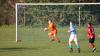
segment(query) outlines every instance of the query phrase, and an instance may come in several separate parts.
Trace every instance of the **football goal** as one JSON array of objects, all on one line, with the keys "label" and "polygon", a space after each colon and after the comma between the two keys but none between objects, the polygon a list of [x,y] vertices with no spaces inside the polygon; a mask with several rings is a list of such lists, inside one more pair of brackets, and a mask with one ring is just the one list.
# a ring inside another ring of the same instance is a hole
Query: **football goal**
[{"label": "football goal", "polygon": [[[24,27],[28,29],[26,30],[31,30],[27,27],[41,27],[39,26],[44,27],[48,24],[46,24],[48,19],[52,19],[53,20],[59,25],[64,26],[68,25],[68,20],[71,19],[75,21],[78,26],[84,25],[88,20],[90,20],[94,21],[98,18],[100,18],[98,15],[100,14],[100,3],[16,3],[16,42],[18,42],[22,40],[24,40],[24,36],[26,40],[27,38],[26,34],[27,35],[29,34],[24,33],[27,32],[24,28]],[[30,36],[30,34],[28,35]]]}]

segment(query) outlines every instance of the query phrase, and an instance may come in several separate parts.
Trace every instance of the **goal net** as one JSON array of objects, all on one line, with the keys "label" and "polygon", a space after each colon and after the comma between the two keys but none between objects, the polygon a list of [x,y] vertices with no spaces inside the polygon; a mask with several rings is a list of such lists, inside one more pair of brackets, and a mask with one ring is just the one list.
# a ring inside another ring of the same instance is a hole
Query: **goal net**
[{"label": "goal net", "polygon": [[91,20],[93,22],[98,23],[96,22],[95,21],[100,18],[99,13],[100,15],[100,3],[16,3],[16,42],[21,41],[25,36],[27,40],[27,37],[30,38],[27,36],[25,35],[29,35],[29,36],[31,35],[26,33],[26,32],[31,30],[30,29],[29,27],[45,27],[47,24],[48,19],[51,19],[57,23],[57,25],[61,26],[65,26],[68,25],[69,22],[67,21],[70,19],[74,20],[78,26],[85,25],[86,22],[87,24],[87,21]]}]

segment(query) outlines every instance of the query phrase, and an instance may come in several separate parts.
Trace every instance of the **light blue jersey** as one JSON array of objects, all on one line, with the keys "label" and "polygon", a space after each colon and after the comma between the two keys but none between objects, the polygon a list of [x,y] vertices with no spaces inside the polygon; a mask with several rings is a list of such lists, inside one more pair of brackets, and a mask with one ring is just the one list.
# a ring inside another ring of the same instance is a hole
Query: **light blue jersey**
[{"label": "light blue jersey", "polygon": [[69,46],[68,46],[72,51],[72,42],[73,40],[76,44],[76,48],[77,47],[79,54],[80,52],[80,45],[78,43],[77,37],[76,33],[77,35],[76,30],[76,25],[72,24],[72,22],[70,22],[70,30],[71,34],[69,40]]},{"label": "light blue jersey", "polygon": [[71,34],[76,34],[76,26],[71,23],[70,24],[70,30]]}]

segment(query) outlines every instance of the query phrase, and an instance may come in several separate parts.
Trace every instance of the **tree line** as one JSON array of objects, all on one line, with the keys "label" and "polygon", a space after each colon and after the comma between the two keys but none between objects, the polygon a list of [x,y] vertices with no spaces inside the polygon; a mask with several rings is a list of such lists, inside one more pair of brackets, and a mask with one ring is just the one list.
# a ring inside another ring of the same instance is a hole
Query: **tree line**
[{"label": "tree line", "polygon": [[79,18],[79,6],[80,8],[80,19],[81,25],[85,25],[88,21],[90,21],[94,23],[96,25],[100,23],[100,19],[98,18],[100,18],[99,13],[100,15],[100,5],[79,5],[81,6],[77,5],[32,5],[28,6],[26,5],[20,6],[19,4],[18,9],[18,21],[19,25],[25,25],[25,26],[29,25],[33,26],[36,25],[40,25],[45,26],[47,21],[50,19],[54,21],[58,24],[63,25],[68,25],[70,19],[76,22],[76,24],[80,23],[78,22]]},{"label": "tree line", "polygon": [[[15,16],[15,4],[18,3],[64,3],[62,2],[67,3],[81,3],[96,2],[100,2],[99,0],[0,0],[0,12],[1,10],[0,15],[0,25],[2,25],[7,24],[5,25],[15,24],[16,21]],[[31,9],[27,9],[25,10],[29,10],[33,9],[34,10],[30,13],[24,13],[27,15],[24,17],[28,18],[26,17],[33,18],[37,18],[35,19],[29,19],[25,20],[28,21],[27,23],[28,24],[33,24],[31,25],[39,23],[37,24],[39,24],[43,23],[41,24],[44,24],[42,21],[48,20],[46,18],[48,18],[48,14],[50,13],[49,18],[51,18],[51,17],[56,19],[53,19],[58,22],[60,21],[63,22],[61,21],[67,22],[65,18],[69,17],[68,18],[72,15],[72,13],[71,15],[69,11],[69,13],[69,14],[65,12],[55,12],[57,13],[53,12],[48,11],[50,12],[44,12],[46,15],[47,16],[44,16],[45,19],[40,19],[43,18],[42,15],[43,17],[42,13],[43,12],[40,12],[38,13],[37,11],[38,15],[34,13],[33,13],[32,12],[33,12],[34,12],[35,9],[33,8],[29,8]],[[81,15],[83,15],[86,17],[91,16],[91,18],[95,18],[96,17],[95,21],[94,19],[90,19],[97,23],[99,23],[100,20],[98,19],[100,18],[99,15],[99,11],[96,11],[95,10],[98,10],[96,9],[100,10],[99,9],[99,5],[97,6],[96,6],[97,9],[94,8],[96,7],[92,8],[90,8],[90,10],[94,10],[94,11],[92,12],[87,12],[87,16],[85,13],[86,12],[81,12]],[[74,9],[73,6],[67,6],[67,8],[68,8],[69,8],[70,11],[70,9]],[[78,12],[75,12],[74,11],[73,16],[73,17],[77,17],[76,18],[79,16],[75,16],[74,15],[76,15]],[[86,18],[82,18],[82,21],[86,22],[88,19]],[[23,18],[23,11],[24,11],[23,9],[21,13],[20,11],[21,15],[22,16],[18,16],[22,18]],[[28,23],[29,22],[30,22],[30,21],[34,21],[34,22]],[[88,7],[85,8],[88,10]],[[84,5],[82,8],[85,7]],[[24,20],[19,19],[22,21]],[[61,20],[58,19],[59,17],[60,19]],[[64,7],[66,8],[66,6]],[[67,11],[69,10],[67,9]],[[56,14],[54,15],[52,14]],[[53,17],[51,16],[53,15]],[[80,16],[82,17],[84,16]],[[25,22],[24,24],[26,24]],[[66,24],[65,22],[64,24]],[[49,11],[49,8],[48,9]],[[75,13],[76,13],[76,14],[74,14]],[[36,16],[33,16],[34,15]]]}]

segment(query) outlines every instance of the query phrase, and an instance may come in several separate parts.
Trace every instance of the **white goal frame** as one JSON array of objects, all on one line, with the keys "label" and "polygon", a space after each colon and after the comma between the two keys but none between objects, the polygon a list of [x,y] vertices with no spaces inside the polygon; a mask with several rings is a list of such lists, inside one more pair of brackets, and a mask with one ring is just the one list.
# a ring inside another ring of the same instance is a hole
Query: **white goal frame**
[{"label": "white goal frame", "polygon": [[[17,42],[22,39],[19,39],[17,35],[18,35],[17,28],[18,27],[17,24],[17,18],[18,12],[17,14],[18,9],[17,11],[18,5],[100,5],[100,3],[16,3],[15,9],[16,11],[16,42]],[[80,11],[79,10],[79,15],[80,15]],[[80,16],[79,17],[80,20]],[[80,9],[80,8],[79,7],[79,9]]]}]

